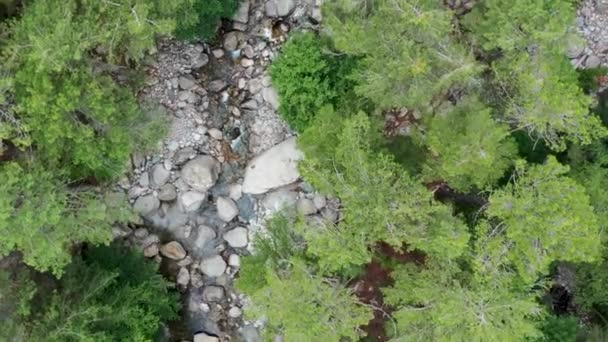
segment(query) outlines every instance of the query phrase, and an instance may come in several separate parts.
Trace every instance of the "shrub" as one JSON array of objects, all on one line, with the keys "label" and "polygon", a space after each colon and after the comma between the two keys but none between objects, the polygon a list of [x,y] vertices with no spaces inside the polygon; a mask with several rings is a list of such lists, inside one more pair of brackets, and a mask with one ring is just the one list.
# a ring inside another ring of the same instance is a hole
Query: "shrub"
[{"label": "shrub", "polygon": [[229,18],[237,11],[240,1],[238,0],[185,0],[177,11],[177,25],[175,31],[176,38],[189,40],[202,39],[209,39],[214,38],[218,24],[222,18]]},{"label": "shrub", "polygon": [[345,99],[353,84],[349,79],[349,75],[356,66],[356,61],[351,57],[330,55],[328,45],[311,32],[295,34],[283,47],[280,55],[271,66],[271,73],[273,84],[276,87],[281,100],[280,107],[280,113],[293,129],[302,131],[309,126],[317,112],[325,105],[330,104],[341,108],[341,100]]}]

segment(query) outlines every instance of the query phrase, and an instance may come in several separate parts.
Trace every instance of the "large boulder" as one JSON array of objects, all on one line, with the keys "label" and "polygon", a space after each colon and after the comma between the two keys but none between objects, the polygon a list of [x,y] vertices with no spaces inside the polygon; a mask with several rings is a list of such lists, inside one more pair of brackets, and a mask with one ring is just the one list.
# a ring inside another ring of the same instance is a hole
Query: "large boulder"
[{"label": "large boulder", "polygon": [[221,169],[219,162],[212,157],[208,156],[200,156],[187,162],[183,167],[181,171],[181,179],[187,184],[194,189],[201,192],[205,192],[215,184]]},{"label": "large boulder", "polygon": [[290,184],[298,180],[300,176],[296,163],[304,157],[303,153],[297,149],[296,142],[296,137],[291,137],[259,155],[250,161],[246,170],[242,187],[243,193],[258,194],[262,194],[276,188]]}]

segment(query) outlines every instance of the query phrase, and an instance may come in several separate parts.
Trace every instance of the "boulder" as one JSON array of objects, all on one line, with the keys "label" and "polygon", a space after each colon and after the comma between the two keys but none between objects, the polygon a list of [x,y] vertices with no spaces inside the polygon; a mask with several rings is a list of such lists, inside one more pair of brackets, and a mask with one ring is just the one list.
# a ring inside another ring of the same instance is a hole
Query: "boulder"
[{"label": "boulder", "polygon": [[287,16],[292,12],[296,5],[296,1],[294,0],[275,0],[277,12],[277,15],[281,17]]},{"label": "boulder", "polygon": [[313,201],[309,199],[305,198],[300,198],[297,202],[296,206],[297,210],[298,213],[302,215],[311,215],[316,213],[317,209]]},{"label": "boulder", "polygon": [[238,10],[234,15],[232,18],[233,21],[238,22],[243,24],[247,24],[249,20],[249,16],[250,4],[249,0],[244,0],[246,1],[242,1],[240,6]]},{"label": "boulder", "polygon": [[151,171],[151,185],[156,188],[160,187],[166,183],[169,179],[171,174],[171,172],[164,167],[164,165],[159,163],[154,166]]},{"label": "boulder", "polygon": [[200,225],[197,230],[197,233],[195,243],[196,247],[201,249],[205,247],[209,242],[213,240],[217,237],[216,233],[212,228],[205,225]]},{"label": "boulder", "polygon": [[159,200],[164,201],[172,201],[176,199],[177,198],[177,194],[175,186],[172,184],[163,184],[165,185],[161,186],[158,192],[158,196]]},{"label": "boulder", "polygon": [[181,179],[187,184],[194,189],[201,192],[205,192],[216,183],[220,170],[220,165],[217,160],[210,156],[200,156],[187,162],[183,167],[181,171]]},{"label": "boulder", "polygon": [[231,254],[229,257],[228,261],[228,265],[229,265],[235,268],[239,268],[241,264],[240,256],[237,254]]},{"label": "boulder", "polygon": [[297,149],[295,137],[292,137],[269,149],[251,160],[247,166],[242,187],[243,193],[258,194],[262,194],[279,187],[290,184],[296,181],[300,176],[296,163],[304,157],[303,153]]},{"label": "boulder", "polygon": [[178,198],[178,206],[180,210],[185,213],[195,211],[199,209],[204,201],[205,201],[206,197],[205,193],[203,193],[196,191],[187,191],[180,194]]},{"label": "boulder", "polygon": [[170,259],[175,260],[181,260],[185,258],[186,256],[186,252],[180,243],[176,241],[171,241],[161,247],[160,252],[162,255]]},{"label": "boulder", "polygon": [[216,286],[210,285],[212,286],[207,286],[203,288],[202,296],[204,301],[209,302],[218,302],[222,300],[224,298],[225,294],[224,288],[220,286]]},{"label": "boulder", "polygon": [[137,213],[143,216],[149,215],[156,211],[160,206],[160,202],[157,198],[152,195],[146,195],[144,196],[138,197],[133,206],[133,210]]},{"label": "boulder", "polygon": [[239,211],[237,206],[233,200],[229,198],[223,197],[219,197],[216,202],[216,206],[219,218],[225,222],[230,222],[238,215]]},{"label": "boulder", "polygon": [[220,255],[216,255],[211,257],[205,258],[201,261],[200,266],[201,272],[206,275],[210,277],[218,277],[222,275],[225,271],[227,266],[226,263]]},{"label": "boulder", "polygon": [[237,227],[223,234],[224,239],[231,247],[236,248],[242,248],[247,246],[248,242],[248,230],[243,227]]}]

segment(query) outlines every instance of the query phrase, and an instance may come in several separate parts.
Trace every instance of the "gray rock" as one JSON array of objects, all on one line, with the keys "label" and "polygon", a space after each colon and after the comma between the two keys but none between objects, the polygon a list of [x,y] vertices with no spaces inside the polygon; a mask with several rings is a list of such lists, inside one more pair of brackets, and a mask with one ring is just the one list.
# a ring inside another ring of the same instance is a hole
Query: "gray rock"
[{"label": "gray rock", "polygon": [[244,35],[242,32],[236,31],[232,31],[225,34],[224,37],[223,45],[224,49],[228,51],[232,51],[237,50],[240,44],[244,39]]},{"label": "gray rock", "polygon": [[224,273],[227,267],[226,263],[220,255],[216,255],[211,257],[205,258],[201,261],[200,266],[201,272],[206,275],[210,277],[218,277]]},{"label": "gray rock", "polygon": [[313,201],[309,199],[305,198],[300,198],[297,202],[296,206],[297,210],[298,213],[302,215],[311,215],[316,213],[317,209]]},{"label": "gray rock", "polygon": [[225,222],[230,222],[238,215],[239,211],[236,204],[232,199],[224,197],[219,197],[216,202],[216,206],[219,218]]},{"label": "gray rock", "polygon": [[241,61],[241,66],[246,68],[254,65],[254,61],[251,59],[246,58],[242,58]]},{"label": "gray rock", "polygon": [[229,196],[232,200],[236,201],[240,199],[242,195],[242,186],[239,184],[233,184],[229,186]]},{"label": "gray rock", "polygon": [[152,244],[144,248],[143,253],[145,257],[150,258],[157,256],[159,252],[159,249],[157,244]]},{"label": "gray rock", "polygon": [[318,193],[314,195],[313,200],[315,207],[319,210],[320,210],[325,207],[327,202],[325,196],[322,195]]},{"label": "gray rock", "polygon": [[208,130],[209,137],[210,136],[214,139],[219,140],[223,138],[223,133],[218,129],[216,128],[212,128]]},{"label": "gray rock", "polygon": [[266,2],[265,7],[266,16],[270,17],[274,17],[278,16],[278,11],[276,3],[272,0]]},{"label": "gray rock", "polygon": [[334,223],[338,220],[339,216],[337,212],[336,211],[329,208],[323,208],[321,211],[321,215],[324,219]]},{"label": "gray rock", "polygon": [[296,1],[294,0],[275,0],[276,4],[277,11],[277,15],[281,17],[289,15],[292,12],[296,5]]},{"label": "gray rock", "polygon": [[176,278],[177,285],[178,284],[183,286],[187,286],[189,284],[190,280],[190,275],[188,271],[185,267],[181,267]]},{"label": "gray rock", "polygon": [[596,9],[597,7],[597,12],[602,15],[608,15],[608,0],[597,0]]},{"label": "gray rock", "polygon": [[215,58],[218,59],[222,58],[224,55],[224,51],[221,49],[214,49],[212,52]]},{"label": "gray rock", "polygon": [[204,249],[209,242],[213,240],[217,237],[216,233],[212,228],[205,225],[200,225],[197,230],[197,234],[195,242],[196,247],[200,249]]},{"label": "gray rock", "polygon": [[152,195],[146,195],[138,198],[135,202],[133,206],[133,210],[137,213],[143,216],[149,215],[156,211],[160,206],[160,202],[157,198]]},{"label": "gray rock", "polygon": [[186,256],[186,252],[185,250],[179,242],[175,241],[171,241],[160,248],[160,253],[164,256],[170,259],[175,260],[181,260],[185,258]]},{"label": "gray rock", "polygon": [[175,153],[173,160],[174,164],[179,165],[181,165],[188,161],[196,156],[196,151],[191,147],[187,147],[182,149]]},{"label": "gray rock", "polygon": [[233,266],[231,267],[239,268],[241,264],[240,256],[237,254],[231,254],[229,257],[228,261],[228,265]]},{"label": "gray rock", "polygon": [[193,342],[220,342],[219,338],[214,336],[209,335],[204,333],[198,333],[193,336]]},{"label": "gray rock", "polygon": [[252,220],[255,216],[255,205],[254,200],[252,196],[248,194],[241,196],[241,197],[236,203],[239,210],[239,217],[247,221]]},{"label": "gray rock", "polygon": [[139,228],[134,231],[134,236],[139,239],[142,239],[148,236],[149,234],[148,230],[145,228]]},{"label": "gray rock", "polygon": [[243,227],[237,227],[223,234],[224,239],[231,247],[236,248],[243,248],[247,246],[248,242],[248,230]]},{"label": "gray rock", "polygon": [[185,164],[181,171],[181,179],[192,188],[201,192],[205,192],[216,183],[220,170],[220,165],[213,157],[207,156],[200,156],[191,160]]},{"label": "gray rock", "polygon": [[202,294],[203,300],[207,302],[218,302],[224,299],[225,293],[224,288],[220,286],[216,286],[210,285],[212,286],[208,286],[204,287]]},{"label": "gray rock", "polygon": [[258,109],[258,104],[256,100],[255,99],[251,99],[241,104],[241,106],[243,109],[247,109],[254,110]]},{"label": "gray rock", "polygon": [[159,163],[154,166],[151,171],[151,185],[156,188],[160,187],[166,183],[169,179],[171,175],[171,172],[165,168],[163,164]]},{"label": "gray rock", "polygon": [[198,210],[201,206],[204,201],[205,201],[206,197],[205,193],[203,193],[196,191],[189,191],[181,193],[178,197],[178,203],[179,209],[183,212],[190,212]]},{"label": "gray rock", "polygon": [[566,51],[566,55],[571,59],[574,59],[580,56],[581,56],[584,51],[584,45],[582,44],[571,43],[568,47]]},{"label": "gray rock", "polygon": [[278,110],[279,106],[279,99],[278,94],[275,89],[271,87],[268,87],[263,89],[262,94],[264,101],[270,104],[270,105],[273,109]]},{"label": "gray rock", "polygon": [[269,211],[274,212],[287,208],[295,207],[297,200],[297,193],[286,189],[278,189],[278,190],[270,192],[266,195],[262,201],[262,206]]},{"label": "gray rock", "polygon": [[209,83],[209,90],[213,92],[220,92],[227,88],[228,86],[228,84],[223,80],[217,79],[219,80],[214,80]]},{"label": "gray rock", "polygon": [[238,10],[234,15],[231,20],[244,24],[248,24],[249,16],[250,4],[249,0],[244,0],[246,1],[242,1],[240,6]]},{"label": "gray rock", "polygon": [[166,184],[161,187],[160,188],[158,192],[158,198],[162,201],[172,201],[176,199],[177,198],[177,194],[175,186],[173,184],[167,183],[169,184]]},{"label": "gray rock", "polygon": [[148,172],[144,172],[140,175],[138,184],[145,188],[149,187],[150,183],[149,178],[149,174]]},{"label": "gray rock", "polygon": [[228,312],[228,316],[232,318],[237,318],[241,316],[242,315],[242,311],[240,308],[236,307],[232,307]]},{"label": "gray rock", "polygon": [[192,67],[192,68],[197,69],[202,67],[208,64],[209,60],[209,56],[206,54],[202,52],[193,60]]},{"label": "gray rock", "polygon": [[589,55],[585,61],[585,67],[588,68],[595,68],[599,66],[601,62],[600,58],[599,57],[594,55]]},{"label": "gray rock", "polygon": [[302,152],[297,148],[295,136],[286,140],[257,156],[250,161],[246,169],[242,189],[243,193],[258,194],[262,194],[279,187],[290,184],[298,180],[300,176],[296,163],[304,157]]},{"label": "gray rock", "polygon": [[192,89],[196,84],[195,80],[190,76],[180,76],[178,79],[178,83],[180,88],[186,90]]},{"label": "gray rock", "polygon": [[261,91],[263,87],[261,81],[258,79],[252,79],[249,83],[249,90],[252,94],[256,94],[260,92]]},{"label": "gray rock", "polygon": [[258,330],[254,325],[249,324],[239,329],[240,336],[243,342],[261,342],[263,341]]}]

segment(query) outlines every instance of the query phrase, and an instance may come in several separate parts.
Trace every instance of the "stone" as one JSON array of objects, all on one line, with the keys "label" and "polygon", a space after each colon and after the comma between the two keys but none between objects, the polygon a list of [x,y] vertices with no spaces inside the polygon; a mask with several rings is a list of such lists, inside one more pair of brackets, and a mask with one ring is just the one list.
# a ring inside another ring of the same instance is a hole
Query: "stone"
[{"label": "stone", "polygon": [[258,104],[256,100],[255,99],[251,99],[241,104],[241,107],[244,109],[254,110],[258,109]]},{"label": "stone", "polygon": [[300,176],[296,163],[304,157],[303,153],[296,147],[296,138],[292,137],[278,144],[252,159],[247,166],[242,187],[243,193],[258,194],[262,194],[279,187],[290,184],[298,180]]},{"label": "stone", "polygon": [[157,198],[152,195],[145,195],[145,196],[138,197],[133,206],[133,211],[143,216],[149,215],[156,211],[160,206],[160,202]]},{"label": "stone", "polygon": [[198,333],[193,336],[193,342],[220,342],[219,338],[214,336],[209,335],[205,333]]},{"label": "stone", "polygon": [[212,128],[208,130],[208,134],[214,139],[219,140],[223,138],[223,133],[218,129],[216,128]]},{"label": "stone", "polygon": [[263,88],[261,81],[258,79],[253,79],[249,82],[249,86],[248,88],[250,92],[250,93],[255,94],[259,93]]},{"label": "stone", "polygon": [[183,286],[187,286],[189,284],[190,280],[190,275],[188,271],[185,267],[181,267],[176,278],[177,285],[178,284]]},{"label": "stone", "polygon": [[227,32],[224,36],[223,46],[225,50],[229,51],[233,51],[238,49],[241,39],[242,41],[243,33],[241,32],[236,31]]},{"label": "stone", "polygon": [[247,24],[249,20],[249,16],[250,4],[249,0],[244,0],[246,1],[242,1],[237,12],[233,15],[232,20],[243,24]]},{"label": "stone", "polygon": [[144,172],[140,175],[138,184],[145,188],[149,187],[150,184],[149,179],[149,174],[148,172]]},{"label": "stone", "polygon": [[158,192],[158,199],[162,201],[172,201],[176,199],[177,197],[177,192],[175,186],[172,184],[168,183],[160,187],[160,188]]},{"label": "stone", "polygon": [[583,44],[579,44],[571,43],[568,47],[566,51],[566,55],[571,59],[573,59],[577,58],[583,54],[584,50],[584,46]]},{"label": "stone", "polygon": [[217,236],[216,232],[210,227],[205,225],[200,225],[197,230],[197,234],[195,242],[195,246],[200,249],[203,249],[210,241],[214,240]]},{"label": "stone", "polygon": [[242,315],[242,311],[240,308],[236,307],[232,307],[228,312],[228,316],[232,318],[237,318],[241,316]]},{"label": "stone", "polygon": [[190,277],[190,284],[195,288],[199,288],[203,286],[204,282],[201,274],[197,272],[191,272]]},{"label": "stone", "polygon": [[139,239],[143,239],[149,235],[149,233],[147,229],[145,228],[139,228],[135,230],[133,234],[134,234],[135,237]]},{"label": "stone", "polygon": [[206,198],[206,194],[196,191],[187,191],[182,193],[178,197],[178,203],[179,209],[183,212],[190,212],[198,210],[202,205]]},{"label": "stone", "polygon": [[339,216],[337,212],[336,211],[329,208],[323,208],[321,211],[321,215],[324,219],[333,223],[335,223],[338,219]]},{"label": "stone", "polygon": [[238,215],[239,211],[237,206],[233,200],[229,198],[223,197],[218,197],[216,203],[216,207],[218,216],[222,221],[227,222],[231,221]]},{"label": "stone", "polygon": [[278,15],[278,11],[276,3],[272,0],[266,2],[265,7],[266,16],[271,17],[277,17]]},{"label": "stone", "polygon": [[164,256],[170,259],[175,260],[181,260],[185,258],[186,256],[186,252],[185,250],[179,242],[175,241],[171,241],[160,248],[160,253]]},{"label": "stone", "polygon": [[183,259],[181,260],[176,264],[180,267],[186,267],[192,264],[193,260],[192,257],[188,256],[187,256]]},{"label": "stone", "polygon": [[173,158],[173,162],[177,165],[181,165],[183,164],[192,158],[196,156],[196,150],[193,149],[195,148],[190,147],[186,147],[176,152]]},{"label": "stone", "polygon": [[313,201],[309,199],[305,198],[300,198],[297,202],[296,206],[297,210],[298,213],[302,215],[311,215],[316,213],[317,209]]},{"label": "stone", "polygon": [[601,62],[600,58],[599,57],[594,55],[589,55],[585,61],[585,67],[588,68],[595,68],[599,66]]},{"label": "stone", "polygon": [[263,89],[262,94],[264,101],[270,104],[270,105],[274,110],[278,110],[279,106],[279,99],[278,94],[274,88],[270,87],[267,87]]},{"label": "stone", "polygon": [[237,184],[231,184],[229,187],[229,196],[232,200],[237,201],[242,197],[242,188],[241,184]]},{"label": "stone", "polygon": [[153,244],[157,244],[161,241],[160,240],[158,236],[154,234],[151,234],[145,238],[141,243],[141,246],[147,247]]},{"label": "stone", "polygon": [[212,52],[215,58],[218,59],[222,58],[224,55],[224,50],[220,49],[214,49]]},{"label": "stone", "polygon": [[192,68],[197,69],[202,67],[208,64],[209,60],[209,56],[206,54],[202,52],[200,52],[200,54],[195,58],[194,59],[192,63]]},{"label": "stone", "polygon": [[210,82],[208,87],[210,91],[215,92],[220,92],[227,88],[228,86],[228,84],[223,80],[217,79],[219,80],[214,80]]},{"label": "stone", "polygon": [[254,65],[254,61],[252,59],[244,58],[242,59],[241,60],[241,66],[244,67],[249,67]]},{"label": "stone", "polygon": [[154,257],[159,254],[159,249],[157,244],[152,244],[144,248],[143,253],[145,257],[150,258]]},{"label": "stone", "polygon": [[261,203],[264,208],[272,212],[275,212],[287,208],[295,207],[297,200],[297,193],[286,189],[279,189],[268,193],[264,198]]},{"label": "stone", "polygon": [[320,210],[326,206],[327,202],[325,196],[322,195],[318,193],[316,194],[315,194],[313,198],[313,202],[315,206],[318,210]]},{"label": "stone", "polygon": [[164,167],[164,165],[159,163],[154,166],[151,171],[151,184],[152,186],[157,188],[165,184],[169,179],[171,175],[171,172]]},{"label": "stone", "polygon": [[278,17],[283,17],[288,15],[292,12],[296,5],[296,1],[294,0],[275,0],[276,4],[277,12]]},{"label": "stone", "polygon": [[209,286],[205,286],[203,289],[202,296],[204,301],[209,302],[218,302],[220,301],[224,298],[225,294],[224,287],[211,285]]},{"label": "stone", "polygon": [[241,260],[239,255],[237,254],[231,254],[229,257],[228,261],[228,265],[235,268],[239,268],[241,264]]},{"label": "stone", "polygon": [[224,240],[233,248],[243,248],[247,246],[248,242],[248,230],[243,227],[238,227],[224,233],[223,236]]},{"label": "stone", "polygon": [[180,76],[178,79],[178,84],[181,89],[186,90],[192,89],[196,84],[195,80],[190,76]]},{"label": "stone", "polygon": [[597,0],[596,9],[597,7],[597,12],[602,15],[608,15],[608,0]]},{"label": "stone", "polygon": [[185,164],[181,171],[181,178],[183,181],[194,189],[201,192],[205,192],[216,183],[220,170],[220,164],[213,157],[207,156],[200,156],[191,160]]},{"label": "stone", "polygon": [[248,58],[251,59],[253,59],[255,56],[255,52],[252,46],[250,45],[246,45],[242,50],[243,55]]},{"label": "stone", "polygon": [[210,277],[218,277],[224,273],[227,267],[226,263],[220,255],[216,255],[211,257],[205,258],[201,261],[200,266],[201,272],[206,275]]}]

